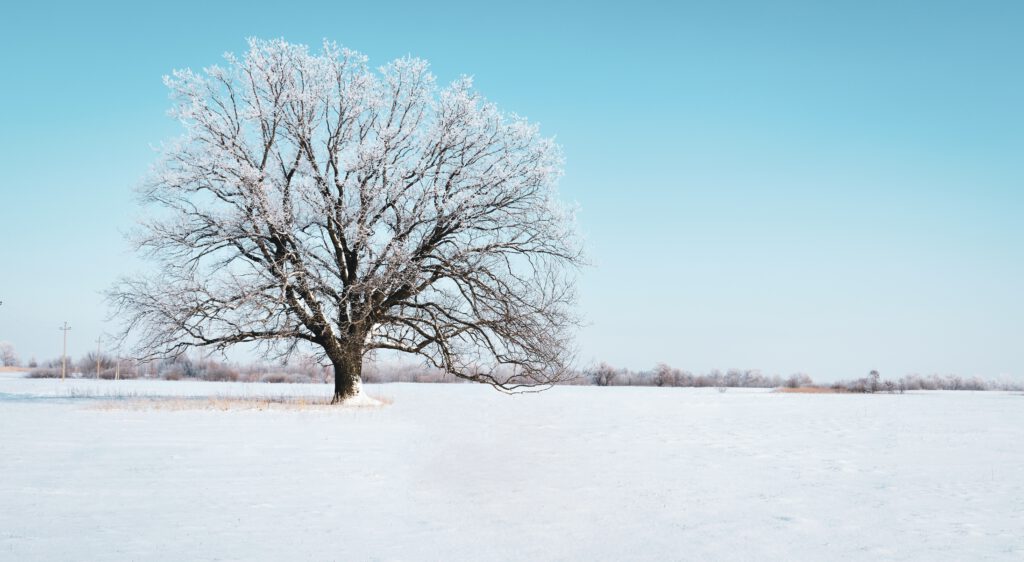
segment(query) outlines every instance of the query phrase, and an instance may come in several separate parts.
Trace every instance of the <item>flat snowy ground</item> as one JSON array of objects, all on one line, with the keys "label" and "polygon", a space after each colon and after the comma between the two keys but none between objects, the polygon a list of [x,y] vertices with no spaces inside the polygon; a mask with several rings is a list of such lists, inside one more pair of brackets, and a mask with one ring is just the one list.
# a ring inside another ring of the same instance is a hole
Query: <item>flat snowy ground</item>
[{"label": "flat snowy ground", "polygon": [[371,409],[167,410],[100,408],[106,397],[121,395],[328,395],[327,386],[267,385],[141,381],[39,381],[0,377],[0,560],[421,560],[636,560],[1024,560],[1024,395],[993,392],[937,392],[900,395],[802,395],[743,390],[565,387],[539,394],[508,397],[480,385],[369,385],[369,393],[394,400],[392,405]]}]

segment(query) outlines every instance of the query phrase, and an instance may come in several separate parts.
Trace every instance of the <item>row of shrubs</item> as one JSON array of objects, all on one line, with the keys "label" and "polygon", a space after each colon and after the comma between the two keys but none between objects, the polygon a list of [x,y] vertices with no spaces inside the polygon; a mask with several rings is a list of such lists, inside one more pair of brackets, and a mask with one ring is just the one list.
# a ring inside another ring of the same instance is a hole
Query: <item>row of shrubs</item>
[{"label": "row of shrubs", "polygon": [[[67,360],[67,376],[75,378],[187,380],[282,383],[333,383],[333,371],[308,356],[288,365],[255,364],[242,366],[208,359],[193,359],[183,355],[172,359],[144,362],[128,359],[117,360],[101,354],[97,373],[97,354],[91,353],[78,361]],[[578,372],[563,383],[570,385],[676,387],[759,388],[801,388],[817,386],[808,374],[798,373],[785,377],[775,374],[767,375],[757,370],[713,370],[707,373],[696,374],[661,363],[650,370],[634,371],[602,363]],[[954,375],[908,375],[896,380],[883,380],[875,370],[866,377],[821,386],[842,392],[902,392],[910,390],[1024,390],[1024,382],[986,380],[976,377],[966,378]],[[439,370],[412,364],[400,364],[368,361],[363,367],[363,380],[368,383],[406,382],[429,383],[464,382]],[[35,378],[60,378],[62,369],[60,358],[35,366],[28,376]]]},{"label": "row of shrubs", "polygon": [[627,369],[615,368],[605,363],[584,370],[571,383],[601,386],[647,386],[670,387],[713,387],[768,388],[789,387],[793,388],[812,385],[813,381],[808,375],[800,373],[784,378],[777,374],[766,375],[757,370],[747,370],[731,369],[727,371],[713,370],[705,374],[694,374],[688,371],[675,368],[663,363],[648,371],[634,371]]},{"label": "row of shrubs", "polygon": [[600,386],[652,386],[768,388],[802,388],[821,387],[843,392],[871,393],[880,392],[900,393],[917,390],[964,390],[983,391],[987,390],[1024,391],[1024,381],[1000,381],[986,380],[976,376],[968,378],[956,375],[928,375],[910,374],[895,380],[883,380],[877,371],[871,371],[866,377],[836,382],[828,385],[816,385],[809,375],[802,373],[794,374],[784,378],[778,375],[766,375],[757,370],[744,370],[732,369],[724,372],[717,370],[704,374],[695,374],[660,364],[650,371],[633,371],[626,369],[617,369],[604,363],[583,371],[574,384],[590,384]]},{"label": "row of shrubs", "polygon": [[[97,354],[91,353],[77,361],[68,358],[64,375],[70,378],[128,379],[193,380],[230,382],[301,383],[333,383],[333,368],[322,366],[310,358],[305,358],[290,364],[282,365],[253,364],[240,365],[208,359],[193,359],[185,355],[169,359],[143,362],[132,359],[119,359],[104,355],[99,355],[99,367],[97,371]],[[462,381],[437,369],[430,369],[415,365],[366,362],[363,369],[363,380],[368,383],[403,382],[441,383]],[[56,359],[32,366],[28,376],[32,378],[60,378],[62,374],[62,359]]]},{"label": "row of shrubs", "polygon": [[942,375],[934,374],[926,376],[915,374],[905,376],[895,380],[882,380],[877,371],[872,371],[867,377],[846,381],[839,381],[829,386],[833,389],[839,391],[866,393],[884,392],[895,393],[917,390],[959,390],[982,391],[992,390],[1015,391],[1024,391],[1024,382],[1012,381],[998,381],[986,380],[976,376],[968,378],[956,375]]},{"label": "row of shrubs", "polygon": [[[262,382],[314,382],[314,373],[294,365],[273,369],[263,365],[255,365],[243,368],[233,364],[206,359],[194,360],[186,356],[164,360],[143,362],[131,359],[116,359],[100,354],[98,366],[96,354],[90,354],[78,361],[67,360],[66,376],[73,378],[126,379],[144,379]],[[63,369],[61,358],[43,363],[29,372],[29,378],[61,378]]]}]

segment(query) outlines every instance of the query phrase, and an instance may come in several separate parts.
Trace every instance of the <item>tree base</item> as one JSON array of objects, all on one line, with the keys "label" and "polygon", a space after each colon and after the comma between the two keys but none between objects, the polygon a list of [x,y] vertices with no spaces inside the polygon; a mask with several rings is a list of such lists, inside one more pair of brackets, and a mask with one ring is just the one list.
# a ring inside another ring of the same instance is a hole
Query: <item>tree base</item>
[{"label": "tree base", "polygon": [[358,407],[374,407],[384,405],[382,401],[371,397],[361,392],[345,396],[337,393],[332,397],[331,405]]}]

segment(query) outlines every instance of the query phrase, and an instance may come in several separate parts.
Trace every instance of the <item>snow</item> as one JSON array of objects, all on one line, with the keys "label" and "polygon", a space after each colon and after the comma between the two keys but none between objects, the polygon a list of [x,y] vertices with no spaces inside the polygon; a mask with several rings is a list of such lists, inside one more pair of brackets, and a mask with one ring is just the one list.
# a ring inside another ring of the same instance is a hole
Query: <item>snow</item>
[{"label": "snow", "polygon": [[480,559],[665,560],[1003,560],[1024,558],[1024,395],[993,392],[931,392],[900,395],[802,395],[751,390],[561,387],[536,395],[507,396],[482,385],[366,385],[366,392],[392,403],[383,407],[252,410],[175,410],[96,407],[120,396],[330,396],[328,386],[134,381],[32,380],[0,376],[0,560],[251,560]]}]

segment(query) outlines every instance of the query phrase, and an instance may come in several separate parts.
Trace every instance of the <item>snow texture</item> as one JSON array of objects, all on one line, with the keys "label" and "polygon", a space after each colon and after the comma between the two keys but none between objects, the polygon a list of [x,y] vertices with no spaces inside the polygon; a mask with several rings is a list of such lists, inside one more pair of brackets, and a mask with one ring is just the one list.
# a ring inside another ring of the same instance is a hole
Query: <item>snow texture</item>
[{"label": "snow texture", "polygon": [[0,555],[2,560],[547,560],[1021,560],[1024,553],[1024,395],[994,392],[934,392],[899,395],[801,395],[749,390],[559,387],[542,394],[507,396],[481,385],[367,385],[367,393],[394,401],[384,407],[254,411],[109,409],[94,407],[114,396],[331,396],[328,386],[136,381],[75,381],[31,380],[0,377]]}]

